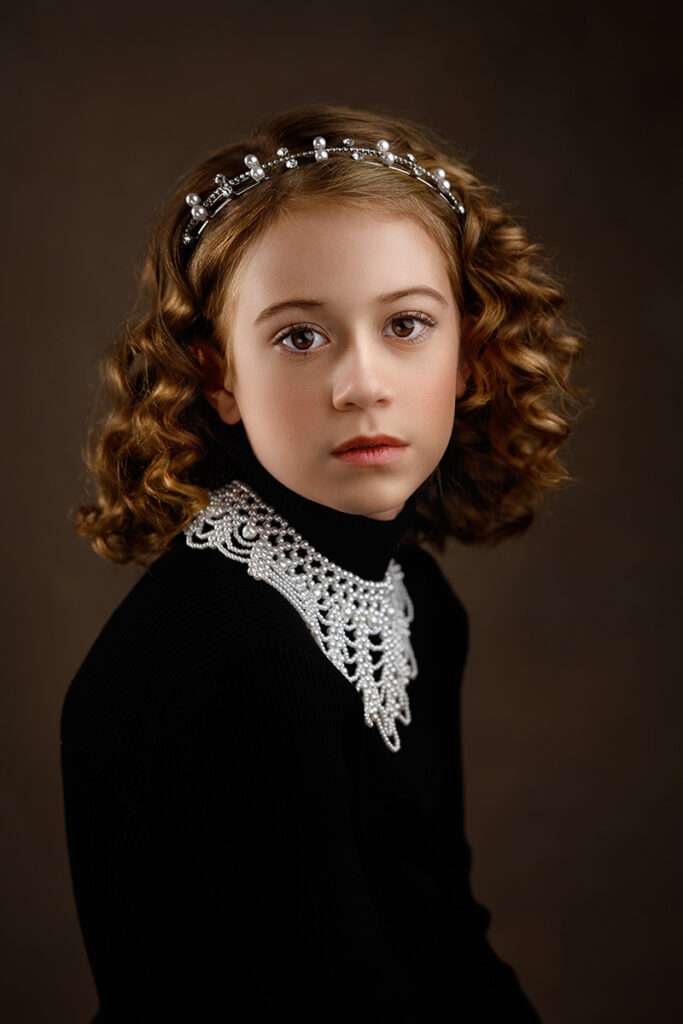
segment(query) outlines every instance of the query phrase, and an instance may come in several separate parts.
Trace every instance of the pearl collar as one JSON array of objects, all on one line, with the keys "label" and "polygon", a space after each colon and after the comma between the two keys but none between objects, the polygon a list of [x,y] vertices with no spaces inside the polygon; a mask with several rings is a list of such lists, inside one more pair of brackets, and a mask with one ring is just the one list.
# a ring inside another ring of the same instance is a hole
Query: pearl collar
[{"label": "pearl collar", "polygon": [[215,548],[225,556],[246,564],[248,574],[276,588],[300,614],[324,655],[362,694],[364,718],[369,727],[376,726],[386,746],[394,753],[401,749],[396,723],[411,724],[407,686],[417,675],[417,664],[410,640],[410,626],[415,614],[400,565],[391,557],[383,580],[368,580],[332,561],[316,549],[247,483],[237,479],[209,492],[209,503],[184,530],[187,545],[192,548]]}]

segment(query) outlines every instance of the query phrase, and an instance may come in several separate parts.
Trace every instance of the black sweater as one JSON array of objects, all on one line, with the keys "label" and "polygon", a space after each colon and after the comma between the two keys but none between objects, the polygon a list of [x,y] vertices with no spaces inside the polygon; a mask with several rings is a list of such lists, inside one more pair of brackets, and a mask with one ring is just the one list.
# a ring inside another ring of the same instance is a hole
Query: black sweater
[{"label": "black sweater", "polygon": [[471,853],[465,836],[460,731],[460,688],[468,641],[468,615],[431,553],[402,541],[415,513],[415,494],[393,522],[345,513],[304,498],[281,483],[251,456],[238,474],[328,558],[368,579],[382,579],[391,556],[400,563],[415,612],[410,635],[419,670],[408,686],[412,722],[397,725],[402,747],[393,753],[363,719],[361,693],[324,656],[300,615],[279,592],[215,549],[192,550],[182,533],[136,583],[105,624],[66,692],[61,716],[61,761],[68,847],[77,910],[100,1004],[96,1022],[265,1021],[285,1012],[298,1021],[487,1021],[539,1022],[511,967],[496,955],[486,939],[491,913],[474,899],[469,882]]}]

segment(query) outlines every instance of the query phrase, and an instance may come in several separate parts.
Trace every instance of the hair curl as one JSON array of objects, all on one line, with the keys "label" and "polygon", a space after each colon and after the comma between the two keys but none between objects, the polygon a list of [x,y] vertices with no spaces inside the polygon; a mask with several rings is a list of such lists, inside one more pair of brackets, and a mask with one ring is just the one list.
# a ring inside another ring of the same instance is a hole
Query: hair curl
[{"label": "hair curl", "polygon": [[[470,371],[466,390],[457,403],[453,433],[439,465],[419,489],[413,543],[426,542],[442,553],[450,535],[465,543],[496,543],[529,528],[543,492],[573,479],[556,455],[580,412],[586,392],[569,384],[570,369],[586,342],[561,316],[567,293],[547,269],[541,245],[529,241],[525,230],[504,210],[493,188],[483,184],[436,133],[414,122],[377,111],[317,104],[286,111],[260,125],[251,137],[215,151],[181,178],[160,214],[147,246],[135,310],[101,362],[100,373],[109,395],[106,416],[89,429],[82,455],[97,489],[96,501],[79,505],[74,514],[75,529],[99,555],[119,563],[150,564],[208,502],[208,489],[231,478],[225,455],[225,426],[207,401],[202,390],[204,371],[191,344],[200,337],[215,348],[232,378],[232,339],[218,337],[215,326],[219,312],[232,298],[238,268],[248,248],[282,210],[330,196],[336,200],[418,217],[442,249],[462,319],[461,349]],[[294,173],[275,176],[208,222],[189,259],[180,240],[188,215],[185,194],[211,192],[215,173],[238,174],[248,150],[270,155],[277,147],[308,148],[313,135],[335,138],[350,135],[362,146],[385,136],[396,151],[410,150],[426,168],[442,167],[467,209],[462,221],[435,192],[409,177],[350,160],[330,160]]]}]

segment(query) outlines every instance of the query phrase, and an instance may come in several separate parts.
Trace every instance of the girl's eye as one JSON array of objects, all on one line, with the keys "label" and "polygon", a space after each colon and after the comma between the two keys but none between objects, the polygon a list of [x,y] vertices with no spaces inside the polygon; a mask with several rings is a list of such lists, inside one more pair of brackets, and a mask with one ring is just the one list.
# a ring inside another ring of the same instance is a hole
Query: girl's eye
[{"label": "girl's eye", "polygon": [[[280,347],[295,355],[306,355],[311,351],[318,350],[310,346],[311,336],[316,334],[322,336],[320,332],[311,325],[301,324],[288,328],[278,336],[273,343],[275,347]],[[406,313],[393,316],[390,321],[392,325],[398,322],[399,326],[396,337],[411,344],[417,343],[428,330],[437,324],[432,318],[422,313]],[[295,348],[281,344],[286,338],[294,338],[305,335],[309,336],[303,344],[309,347]],[[419,322],[425,325],[418,335],[410,337],[415,325],[405,328],[406,321],[415,323]]]},{"label": "girl's eye", "polygon": [[287,338],[295,338],[298,336],[308,335],[309,337],[304,344],[310,341],[310,336],[317,334],[321,336],[319,331],[308,325],[302,324],[288,329],[285,333],[279,335],[274,342],[275,347],[280,347],[284,348],[289,352],[295,355],[306,355],[311,349],[307,348],[301,349],[295,348],[291,348],[280,344]]}]

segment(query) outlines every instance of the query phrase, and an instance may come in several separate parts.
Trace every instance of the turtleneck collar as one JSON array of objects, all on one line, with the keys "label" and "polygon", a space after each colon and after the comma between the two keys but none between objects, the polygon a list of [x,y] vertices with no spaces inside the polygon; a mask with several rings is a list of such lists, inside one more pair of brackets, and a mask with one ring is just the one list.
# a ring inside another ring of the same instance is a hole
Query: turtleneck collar
[{"label": "turtleneck collar", "polygon": [[364,515],[341,511],[308,498],[291,489],[272,475],[263,465],[254,453],[241,421],[231,429],[228,457],[233,467],[233,477],[251,486],[263,501],[269,504],[319,552],[343,568],[356,573],[363,578],[373,580],[383,579],[390,561],[406,533],[414,524],[416,516],[416,491],[408,497],[398,515],[392,520],[377,520]]}]

